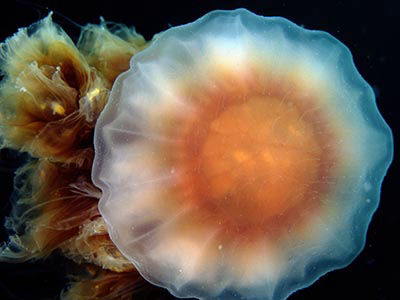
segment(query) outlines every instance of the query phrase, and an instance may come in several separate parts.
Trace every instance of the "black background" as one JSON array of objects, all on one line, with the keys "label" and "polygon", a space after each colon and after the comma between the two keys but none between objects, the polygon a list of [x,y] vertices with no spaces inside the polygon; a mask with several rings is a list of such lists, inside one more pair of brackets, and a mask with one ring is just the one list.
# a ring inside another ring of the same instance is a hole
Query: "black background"
[{"label": "black background", "polygon": [[[397,1],[322,1],[315,2],[287,1],[187,1],[177,4],[170,1],[87,1],[82,0],[81,3],[70,1],[5,1],[0,3],[0,41],[11,35],[19,28],[27,26],[47,15],[50,9],[55,12],[53,18],[74,40],[78,38],[80,30],[75,24],[98,23],[101,15],[107,20],[135,26],[138,32],[142,34],[149,40],[154,34],[174,26],[191,22],[213,9],[230,9],[245,7],[257,14],[268,16],[283,16],[306,28],[323,30],[329,32],[348,46],[353,54],[355,63],[360,73],[373,87],[377,95],[377,103],[381,113],[393,131],[396,145],[398,144],[399,116],[398,104],[400,88],[399,64],[400,48],[396,45],[400,36],[399,22],[400,16],[400,6]],[[370,225],[365,249],[348,268],[328,273],[310,287],[299,291],[290,296],[289,300],[332,299],[400,299],[397,291],[400,281],[398,261],[400,253],[398,245],[400,224],[398,214],[399,204],[399,174],[398,159],[396,155],[382,187],[381,204]],[[0,299],[55,299],[65,283],[65,262],[56,255],[43,263],[9,264],[0,264]],[[8,199],[12,190],[13,169],[19,164],[12,154],[2,150],[0,160],[0,175],[1,225],[10,208]],[[0,239],[6,241],[6,236],[2,228]],[[162,299],[175,299],[165,293]]]}]

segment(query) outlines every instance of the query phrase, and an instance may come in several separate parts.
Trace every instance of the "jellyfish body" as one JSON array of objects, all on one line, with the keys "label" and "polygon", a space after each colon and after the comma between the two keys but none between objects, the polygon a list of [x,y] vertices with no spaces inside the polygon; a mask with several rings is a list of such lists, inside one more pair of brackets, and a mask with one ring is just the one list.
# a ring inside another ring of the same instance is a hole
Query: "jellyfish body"
[{"label": "jellyfish body", "polygon": [[134,56],[131,61],[131,69],[117,77],[109,100],[96,125],[95,134],[95,156],[92,179],[103,191],[99,207],[113,242],[148,281],[164,287],[177,297],[196,297],[202,299],[284,299],[296,290],[307,286],[329,271],[348,265],[363,248],[368,224],[378,204],[380,185],[392,157],[392,140],[390,131],[377,110],[372,90],[355,69],[350,52],[345,46],[327,33],[306,30],[282,18],[257,16],[243,9],[232,11],[218,11],[210,13],[193,23],[168,30],[160,35],[150,47]]}]

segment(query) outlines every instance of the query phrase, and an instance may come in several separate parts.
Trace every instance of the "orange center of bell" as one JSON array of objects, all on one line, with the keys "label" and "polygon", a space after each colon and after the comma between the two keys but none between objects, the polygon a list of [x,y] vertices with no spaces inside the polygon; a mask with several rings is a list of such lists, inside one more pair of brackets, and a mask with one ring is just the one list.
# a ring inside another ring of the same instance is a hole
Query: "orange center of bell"
[{"label": "orange center of bell", "polygon": [[305,209],[309,202],[305,198],[309,196],[310,188],[318,178],[322,150],[315,133],[315,128],[309,121],[302,117],[303,112],[292,102],[266,96],[252,96],[242,100],[230,99],[229,103],[210,105],[192,125],[185,139],[189,154],[183,163],[186,167],[184,183],[186,190],[192,190],[192,196],[197,204],[212,211],[214,215],[240,223],[263,223],[269,219],[281,216],[289,211]]}]

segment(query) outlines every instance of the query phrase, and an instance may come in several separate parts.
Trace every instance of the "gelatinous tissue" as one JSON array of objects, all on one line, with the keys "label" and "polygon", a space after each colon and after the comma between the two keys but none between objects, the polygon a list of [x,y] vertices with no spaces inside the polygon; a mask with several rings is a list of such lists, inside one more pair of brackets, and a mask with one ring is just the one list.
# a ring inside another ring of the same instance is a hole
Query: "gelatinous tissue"
[{"label": "gelatinous tissue", "polygon": [[328,33],[304,29],[283,18],[258,16],[244,9],[231,11],[213,11],[193,23],[172,28],[160,34],[148,48],[133,56],[129,70],[116,79],[109,99],[97,122],[95,130],[95,158],[92,173],[93,182],[103,191],[99,207],[113,242],[149,282],[166,288],[177,297],[196,297],[202,299],[285,299],[293,292],[309,285],[327,272],[348,265],[363,248],[369,222],[378,205],[381,183],[392,158],[392,139],[390,130],[378,112],[373,91],[357,71],[348,48]]}]

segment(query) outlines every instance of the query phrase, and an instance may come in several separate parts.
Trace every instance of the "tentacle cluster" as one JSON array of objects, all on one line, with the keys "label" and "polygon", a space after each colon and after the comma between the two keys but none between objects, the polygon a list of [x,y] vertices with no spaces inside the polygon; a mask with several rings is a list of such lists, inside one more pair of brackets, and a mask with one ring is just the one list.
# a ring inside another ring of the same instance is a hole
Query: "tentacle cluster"
[{"label": "tentacle cluster", "polygon": [[[53,23],[51,15],[27,28],[23,28],[0,45],[0,67],[3,77],[0,88],[0,135],[1,147],[28,153],[30,157],[16,172],[12,211],[5,224],[10,233],[9,241],[1,246],[0,261],[20,262],[45,258],[55,251],[60,251],[67,257],[78,263],[88,267],[89,273],[72,278],[72,286],[61,295],[66,299],[99,299],[110,293],[117,298],[133,294],[138,282],[143,282],[133,266],[119,251],[111,241],[97,207],[101,192],[91,183],[91,167],[94,154],[92,139],[95,123],[107,100],[116,75],[128,68],[130,57],[147,46],[147,41],[133,30],[118,24],[109,24],[103,21],[100,25],[88,25],[82,29],[80,38],[76,45],[59,26]],[[94,271],[98,265],[99,271]]]}]

